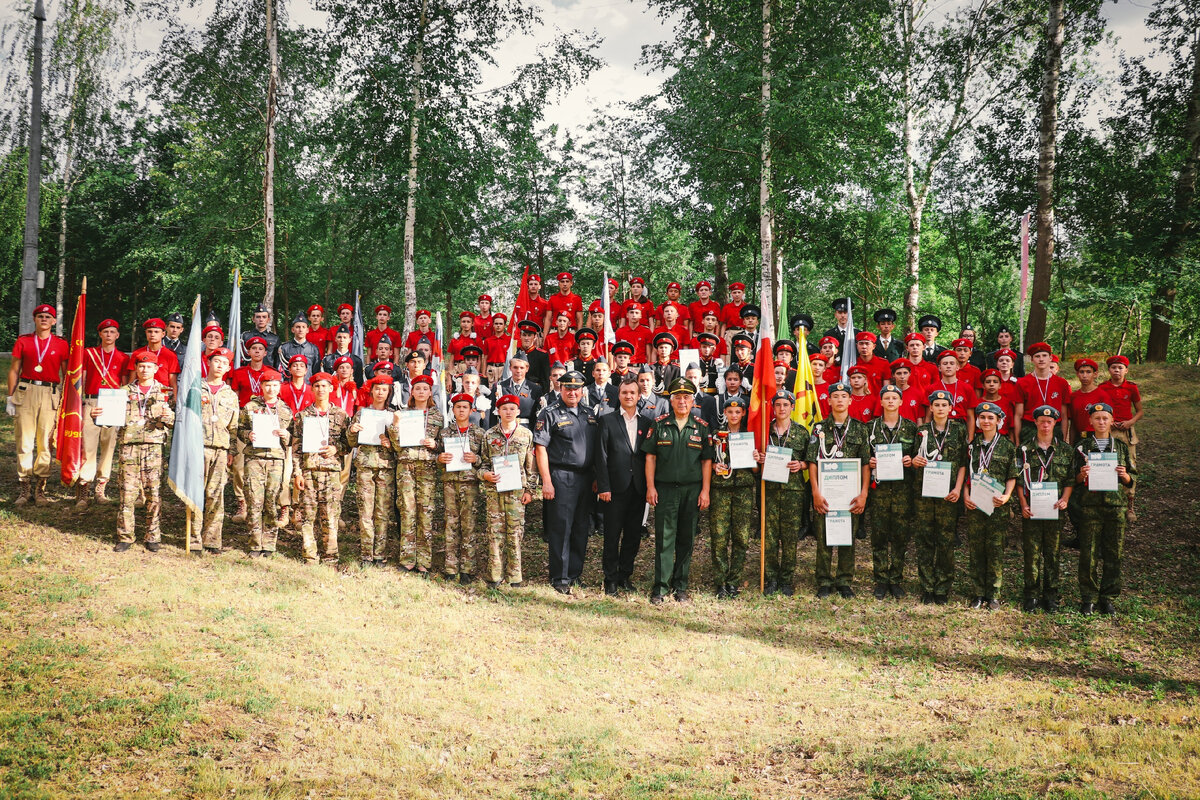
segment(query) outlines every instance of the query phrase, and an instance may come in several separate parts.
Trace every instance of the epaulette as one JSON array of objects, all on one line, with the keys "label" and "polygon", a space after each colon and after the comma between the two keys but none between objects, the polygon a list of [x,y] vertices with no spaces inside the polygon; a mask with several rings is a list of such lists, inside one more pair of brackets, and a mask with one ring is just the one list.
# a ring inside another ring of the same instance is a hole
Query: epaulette
[{"label": "epaulette", "polygon": [[709,427],[709,423],[705,420],[701,418],[697,417],[696,418],[697,422],[701,425],[706,428]]},{"label": "epaulette", "polygon": [[657,417],[655,421],[657,422],[665,420],[672,415],[666,414],[662,414]]}]

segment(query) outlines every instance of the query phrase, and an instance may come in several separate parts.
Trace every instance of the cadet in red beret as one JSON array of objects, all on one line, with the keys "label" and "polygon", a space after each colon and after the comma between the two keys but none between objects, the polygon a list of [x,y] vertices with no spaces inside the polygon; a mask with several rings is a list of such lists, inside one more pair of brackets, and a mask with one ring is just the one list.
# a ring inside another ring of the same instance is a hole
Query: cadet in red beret
[{"label": "cadet in red beret", "polygon": [[485,293],[478,296],[477,301],[478,312],[474,316],[474,331],[476,338],[482,341],[492,335],[493,315],[492,309],[493,299],[490,295]]},{"label": "cadet in red beret", "polygon": [[[347,445],[354,449],[353,461],[357,471],[356,484],[356,498],[359,521],[360,563],[361,567],[382,566],[385,559],[388,529],[395,500],[395,452],[385,430],[387,423],[392,420],[393,412],[387,408],[393,381],[389,374],[370,378],[365,384],[366,395],[364,404],[354,412],[347,430]],[[368,430],[370,437],[362,434]]]},{"label": "cadet in red beret", "polygon": [[869,331],[857,331],[855,335],[857,354],[856,363],[866,371],[871,394],[878,394],[881,388],[892,381],[891,363],[887,359],[876,356],[875,350],[877,341],[876,335]]},{"label": "cadet in red beret", "polygon": [[1068,418],[1063,409],[1068,408],[1072,390],[1066,380],[1052,372],[1052,351],[1050,345],[1044,342],[1036,342],[1028,348],[1035,370],[1019,379],[1017,385],[1021,396],[1014,411],[1014,423],[1020,444],[1028,445],[1036,432],[1032,417],[1033,409],[1043,405],[1051,405],[1062,415],[1059,428],[1059,437],[1065,440],[1068,432]]},{"label": "cadet in red beret", "polygon": [[[277,542],[277,529],[287,526],[290,494],[285,491],[291,478],[287,454],[289,449],[293,412],[280,396],[282,375],[267,366],[260,373],[259,392],[241,409],[238,436],[242,444],[248,515],[247,519],[250,535],[249,556],[253,558],[274,556]],[[264,418],[275,424],[260,440],[255,434],[253,422]],[[307,372],[302,364],[301,381]],[[297,354],[296,359],[305,358]]]},{"label": "cadet in red beret", "polygon": [[[145,346],[134,351],[131,355],[134,360],[139,353],[146,352],[153,354],[158,365],[154,378],[162,385],[169,388],[170,397],[173,397],[177,386],[178,375],[182,369],[175,353],[163,345],[166,324],[161,318],[152,318],[145,321],[142,326],[146,342]],[[127,369],[127,376],[133,378],[134,364],[132,359]]]},{"label": "cadet in red beret", "polygon": [[532,321],[541,326],[549,309],[549,302],[543,297],[541,292],[543,283],[540,275],[531,273],[528,277],[528,290],[520,299],[516,306],[515,320],[518,324],[525,321]]},{"label": "cadet in red beret", "polygon": [[100,342],[99,346],[86,348],[83,359],[83,463],[76,486],[76,508],[81,511],[85,510],[91,497],[88,490],[94,482],[94,500],[103,503],[110,502],[105,493],[111,476],[113,459],[119,439],[120,428],[111,426],[97,426],[90,412],[97,406],[100,392],[112,393],[120,391],[130,357],[116,346],[119,335],[119,325],[115,319],[105,319],[97,327]]},{"label": "cadet in red beret", "polygon": [[583,303],[581,298],[576,294],[572,292],[573,280],[572,273],[563,271],[557,275],[558,292],[549,298],[549,307],[542,323],[544,329],[549,330],[560,313],[567,313],[569,322],[568,328],[574,329],[583,325]]},{"label": "cadet in red beret", "polygon": [[[652,328],[653,319],[656,311],[656,305],[645,293],[645,282],[643,278],[634,275],[629,282],[630,297],[624,302],[622,313],[623,324],[630,324],[629,310],[635,306],[640,310],[637,318],[642,326],[648,330]],[[640,349],[634,363],[641,362],[645,357]],[[620,337],[636,345],[635,340],[627,338],[622,332]]]},{"label": "cadet in red beret", "polygon": [[[704,315],[709,312],[713,313],[718,321],[722,310],[720,304],[712,299],[712,284],[707,280],[701,280],[695,286],[695,292],[698,299],[688,304],[690,323],[693,334],[705,329],[704,324]],[[714,329],[712,332],[719,334],[719,330]]]},{"label": "cadet in red beret", "polygon": [[45,485],[52,467],[51,438],[55,426],[59,387],[65,373],[69,350],[67,341],[50,333],[57,314],[53,306],[43,304],[36,307],[33,314],[34,332],[18,336],[12,352],[13,359],[8,374],[7,412],[15,418],[15,435],[17,447],[19,488],[15,504],[21,505],[34,500],[39,506],[50,502],[45,493]]},{"label": "cadet in red beret", "polygon": [[399,346],[404,340],[402,334],[390,327],[390,319],[392,315],[392,308],[386,304],[380,304],[374,308],[376,327],[364,334],[364,342],[368,353],[374,353],[381,338],[386,336],[393,346]]},{"label": "cadet in red beret", "polygon": [[[1079,389],[1073,391],[1066,405],[1070,426],[1066,440],[1075,445],[1086,433],[1091,431],[1090,414],[1087,407],[1096,402],[1106,402],[1107,398],[1101,386],[1097,384],[1098,376],[1098,363],[1089,357],[1081,357],[1075,361],[1073,366],[1080,384]],[[1056,422],[1061,414],[1055,417]]]},{"label": "cadet in red beret", "polygon": [[444,552],[443,575],[447,581],[457,579],[460,585],[467,585],[475,581],[481,559],[477,558],[477,529],[480,484],[478,472],[485,431],[471,420],[477,398],[467,393],[458,393],[451,398],[452,418],[440,429],[437,437],[445,517],[445,529],[438,537],[438,548]]},{"label": "cadet in red beret", "polygon": [[475,315],[472,311],[465,310],[460,313],[460,329],[452,335],[447,345],[447,350],[452,361],[452,366],[461,367],[463,359],[461,352],[463,348],[469,344],[478,344],[479,340],[474,328]]}]

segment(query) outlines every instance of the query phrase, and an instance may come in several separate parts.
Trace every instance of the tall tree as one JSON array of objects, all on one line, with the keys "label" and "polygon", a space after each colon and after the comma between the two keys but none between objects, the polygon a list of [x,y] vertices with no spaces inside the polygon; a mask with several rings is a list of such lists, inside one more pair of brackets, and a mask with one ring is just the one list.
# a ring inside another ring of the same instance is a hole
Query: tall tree
[{"label": "tall tree", "polygon": [[264,215],[264,289],[263,304],[268,308],[274,308],[275,284],[275,239],[276,229],[274,181],[276,150],[277,95],[279,80],[279,65],[276,0],[264,0],[266,39],[268,54],[268,73],[266,93],[263,195]]}]

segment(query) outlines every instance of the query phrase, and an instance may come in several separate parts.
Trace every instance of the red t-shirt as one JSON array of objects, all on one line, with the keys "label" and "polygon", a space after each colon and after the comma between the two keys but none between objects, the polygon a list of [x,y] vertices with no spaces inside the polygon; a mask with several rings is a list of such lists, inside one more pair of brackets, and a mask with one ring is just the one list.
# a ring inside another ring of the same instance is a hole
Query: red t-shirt
[{"label": "red t-shirt", "polygon": [[626,315],[630,307],[637,306],[641,308],[642,315],[639,321],[639,326],[649,327],[656,311],[656,307],[654,303],[644,296],[639,299],[630,298],[625,301],[622,307],[622,318],[628,325]]},{"label": "red t-shirt", "polygon": [[485,339],[482,345],[486,362],[490,364],[503,363],[507,360],[508,349],[510,341],[508,335],[500,336],[495,336]]},{"label": "red t-shirt", "polygon": [[617,332],[618,340],[626,341],[634,346],[634,353],[630,363],[637,364],[643,363],[647,360],[646,350],[652,340],[653,332],[646,324],[640,322],[636,329],[628,326],[623,327]]},{"label": "red t-shirt", "polygon": [[654,330],[651,340],[651,344],[653,347],[653,336],[657,336],[660,333],[669,333],[675,337],[677,342],[677,349],[685,346],[690,339],[685,327],[678,323],[674,326],[670,327],[661,326]]},{"label": "red t-shirt", "polygon": [[484,339],[491,336],[493,332],[494,313],[490,313],[485,316],[476,314],[473,324],[473,332],[476,334],[477,338]]},{"label": "red t-shirt", "polygon": [[1091,432],[1093,428],[1090,422],[1090,415],[1086,409],[1089,404],[1099,402],[1110,402],[1102,386],[1087,392],[1073,392],[1068,402],[1069,414],[1075,430],[1081,433]]},{"label": "red t-shirt", "polygon": [[665,324],[662,313],[665,306],[669,304],[673,305],[678,312],[676,325],[682,326],[688,317],[688,310],[686,304],[678,300],[665,299],[663,303],[658,305],[654,313],[654,319],[661,325]]},{"label": "red t-shirt", "polygon": [[982,395],[982,372],[976,367],[969,363],[960,365],[957,375],[958,380],[964,380],[971,384],[977,395]]},{"label": "red t-shirt", "polygon": [[1052,375],[1046,379],[1039,379],[1032,373],[1018,379],[1018,386],[1024,406],[1023,413],[1023,419],[1031,422],[1033,419],[1032,412],[1041,405],[1050,405],[1062,413],[1071,396],[1070,386],[1065,379],[1057,375]]},{"label": "red t-shirt", "polygon": [[694,330],[698,331],[703,329],[703,320],[705,312],[711,310],[716,314],[718,321],[720,321],[722,313],[722,309],[719,303],[714,300],[710,299],[707,304],[698,300],[690,302],[687,306]]},{"label": "red t-shirt", "polygon": [[[169,376],[180,373],[181,369],[178,359],[173,351],[161,346],[156,353],[157,357],[158,368],[155,374],[155,379],[164,386],[169,388]],[[132,377],[135,373],[135,362],[138,355],[144,352],[150,352],[148,347],[142,347],[132,353],[127,366],[127,372]]]},{"label": "red t-shirt", "polygon": [[1113,416],[1115,421],[1124,422],[1133,417],[1133,402],[1141,402],[1139,387],[1134,383],[1126,379],[1121,385],[1115,385],[1110,381],[1100,384],[1099,391],[1103,392],[1109,399],[1109,403],[1113,409]]},{"label": "red t-shirt", "polygon": [[314,395],[310,386],[305,381],[301,389],[297,389],[293,383],[289,381],[281,386],[280,399],[284,401],[292,411],[293,415],[310,405],[314,400]]},{"label": "red t-shirt", "polygon": [[454,363],[462,362],[463,358],[460,351],[465,347],[471,344],[475,344],[481,346],[477,335],[473,332],[466,336],[462,336],[461,333],[455,333],[449,343],[448,348],[450,355]]},{"label": "red t-shirt", "polygon": [[739,328],[743,327],[740,312],[742,308],[746,305],[745,302],[736,304],[731,302],[724,305],[721,311],[721,321],[726,327]]},{"label": "red t-shirt", "polygon": [[870,361],[860,358],[856,363],[868,371],[868,379],[872,392],[876,393],[887,383],[891,382],[892,372],[890,363],[885,359],[873,356]]},{"label": "red t-shirt", "polygon": [[915,364],[909,361],[910,371],[909,385],[922,391],[927,395],[931,388],[940,378],[940,374],[934,364],[922,360]]},{"label": "red t-shirt", "polygon": [[[427,338],[431,345],[433,355],[442,356],[440,344],[437,339],[435,331],[431,329],[430,331],[424,332],[417,330],[410,332],[405,340],[404,345],[408,350],[415,350],[422,337]],[[374,354],[374,347],[370,350]]]},{"label": "red t-shirt", "polygon": [[[332,342],[333,335],[330,329],[321,327],[310,327],[306,340],[314,345],[323,357],[326,353],[326,349],[329,343]],[[397,343],[393,342],[394,346]]]},{"label": "red t-shirt", "polygon": [[526,294],[523,299],[523,307],[517,310],[515,316],[517,322],[528,320],[535,321],[539,326],[542,325],[545,313],[549,310],[550,306],[549,302],[539,294],[531,298]]},{"label": "red t-shirt", "polygon": [[950,418],[966,420],[967,411],[973,411],[977,403],[976,395],[973,388],[966,381],[959,379],[950,384],[945,383],[940,378],[928,386],[929,393],[936,390],[944,390],[950,392],[952,396],[952,408]]},{"label": "red t-shirt", "polygon": [[881,408],[877,397],[873,394],[859,396],[857,395],[852,395],[849,411],[849,416],[867,425],[872,419],[881,414]]},{"label": "red t-shirt", "polygon": [[348,415],[352,417],[357,409],[359,398],[359,393],[358,386],[351,380],[343,384],[336,386],[330,394],[330,403],[343,409]]},{"label": "red t-shirt", "polygon": [[564,364],[573,359],[578,351],[576,339],[573,333],[569,331],[560,337],[556,329],[545,337],[543,346],[547,353],[551,363],[560,362]]},{"label": "red t-shirt", "polygon": [[559,292],[551,296],[548,301],[551,313],[550,326],[553,326],[557,315],[562,312],[568,312],[570,323],[572,329],[577,323],[577,314],[583,311],[582,299],[574,293],[563,294]]},{"label": "red t-shirt", "polygon": [[[68,361],[69,347],[67,340],[52,334],[45,339],[36,339],[36,334],[31,333],[17,337],[12,354],[14,359],[21,358],[20,380],[34,380],[58,384],[62,378],[62,366]],[[40,364],[41,370],[36,369]]]},{"label": "red t-shirt", "polygon": [[923,424],[927,411],[927,393],[916,387],[910,386],[903,391],[899,414],[903,417],[919,425]]},{"label": "red t-shirt", "polygon": [[83,363],[84,377],[84,395],[97,395],[100,388],[116,389],[121,387],[123,375],[127,366],[129,356],[115,347],[111,353],[105,354],[100,346],[87,348],[84,353]]},{"label": "red t-shirt", "polygon": [[261,394],[261,384],[263,369],[253,370],[249,364],[232,371],[228,378],[229,385],[238,393],[240,406],[244,408],[252,398]]},{"label": "red t-shirt", "polygon": [[815,388],[822,413],[822,418],[826,418],[830,415],[829,394],[828,388],[830,382],[824,382],[816,384]]},{"label": "red t-shirt", "polygon": [[[369,353],[374,354],[379,341],[386,334],[394,348],[398,348],[404,339],[402,333],[387,327],[382,330],[377,328],[367,331],[364,335],[364,342]],[[429,335],[431,342],[434,338],[432,331]],[[311,332],[307,339],[312,340]],[[318,345],[319,351],[322,347]]]}]

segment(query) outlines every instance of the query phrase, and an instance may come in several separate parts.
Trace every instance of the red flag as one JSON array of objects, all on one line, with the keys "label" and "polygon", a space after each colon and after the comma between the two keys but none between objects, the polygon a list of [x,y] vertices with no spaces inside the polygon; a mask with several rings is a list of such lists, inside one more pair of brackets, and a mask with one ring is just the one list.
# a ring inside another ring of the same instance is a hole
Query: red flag
[{"label": "red flag", "polygon": [[508,320],[508,332],[509,344],[508,350],[510,357],[514,351],[517,338],[517,322],[523,320],[529,301],[528,288],[529,266],[526,264],[512,314]]},{"label": "red flag", "polygon": [[771,341],[769,336],[763,335],[760,339],[758,351],[756,355],[750,405],[749,425],[755,436],[756,450],[765,453],[768,442],[767,427],[773,417],[772,402],[777,389]]},{"label": "red flag", "polygon": [[64,485],[73,485],[77,479],[82,465],[82,416],[83,362],[85,329],[86,283],[85,277],[72,326],[69,351],[67,376],[64,382],[62,399],[58,409],[56,441],[57,456],[61,463],[61,479]]}]

